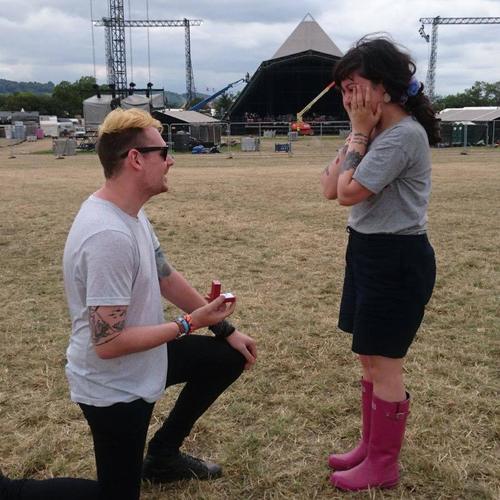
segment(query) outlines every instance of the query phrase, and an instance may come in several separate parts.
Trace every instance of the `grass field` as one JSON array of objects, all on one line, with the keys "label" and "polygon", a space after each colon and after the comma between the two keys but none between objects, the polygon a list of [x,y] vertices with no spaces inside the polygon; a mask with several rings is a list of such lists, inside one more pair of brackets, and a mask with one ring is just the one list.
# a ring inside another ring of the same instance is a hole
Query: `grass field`
[{"label": "grass field", "polygon": [[[433,194],[430,209],[429,235],[437,253],[438,279],[426,318],[406,362],[406,380],[413,401],[402,458],[402,481],[397,489],[341,495],[328,485],[326,459],[330,451],[347,449],[359,438],[358,373],[348,336],[335,328],[342,281],[347,210],[321,198],[319,175],[340,142],[304,137],[294,144],[294,156],[272,152],[273,143],[265,143],[262,152],[194,156],[180,154],[170,174],[171,193],[151,200],[146,208],[170,261],[204,292],[215,277],[239,297],[234,323],[258,341],[259,361],[200,420],[185,446],[188,452],[221,462],[226,474],[215,482],[176,483],[163,488],[144,485],[143,499],[323,499],[346,498],[487,499],[500,498],[499,391],[500,149],[472,149],[464,156],[459,149],[433,150]],[[51,146],[49,142],[0,148],[0,252],[1,264],[0,293],[0,468],[11,477],[81,476],[91,478],[95,475],[91,436],[79,408],[69,401],[64,365],[70,327],[62,285],[61,258],[67,232],[80,203],[101,184],[102,174],[95,155],[88,154],[57,160],[52,156],[32,153]],[[178,392],[175,388],[156,405],[150,433],[156,429]]]}]

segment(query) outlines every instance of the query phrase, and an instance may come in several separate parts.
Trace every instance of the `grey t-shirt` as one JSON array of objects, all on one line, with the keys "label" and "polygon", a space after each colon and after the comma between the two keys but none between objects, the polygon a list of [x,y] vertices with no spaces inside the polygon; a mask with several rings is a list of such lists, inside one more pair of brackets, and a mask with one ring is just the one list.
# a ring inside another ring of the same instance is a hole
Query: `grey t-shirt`
[{"label": "grey t-shirt", "polygon": [[65,289],[72,322],[72,332],[67,352],[66,372],[73,401],[95,406],[108,406],[118,402],[128,402],[141,398],[151,403],[160,398],[165,388],[167,369],[167,344],[142,352],[133,353],[112,359],[102,359],[97,356],[91,338],[88,313],[88,306],[124,305],[128,306],[125,326],[140,326],[161,324],[164,320],[163,310],[155,259],[155,248],[159,247],[159,242],[146,216],[141,209],[137,218],[128,215],[111,202],[103,200],[92,195],[82,205],[74,221],[68,236],[64,252],[63,264]]},{"label": "grey t-shirt", "polygon": [[370,145],[366,154],[356,169],[353,178],[375,194],[351,208],[348,225],[358,232],[365,233],[420,234],[426,232],[427,220],[427,210],[431,187],[431,164],[428,140],[425,130],[415,118],[408,116],[376,137]]}]

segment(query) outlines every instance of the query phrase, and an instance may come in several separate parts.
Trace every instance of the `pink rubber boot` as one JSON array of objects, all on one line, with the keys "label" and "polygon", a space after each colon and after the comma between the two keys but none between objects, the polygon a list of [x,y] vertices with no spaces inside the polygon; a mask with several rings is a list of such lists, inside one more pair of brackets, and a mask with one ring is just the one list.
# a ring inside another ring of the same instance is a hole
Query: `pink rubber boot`
[{"label": "pink rubber boot", "polygon": [[336,470],[347,470],[359,464],[366,458],[368,443],[370,432],[373,384],[362,379],[361,381],[362,397],[362,438],[354,449],[344,454],[332,454],[329,456],[328,463],[329,467]]},{"label": "pink rubber boot", "polygon": [[332,473],[330,480],[335,487],[347,491],[363,490],[371,487],[390,488],[396,486],[399,481],[399,467],[398,460],[403,440],[410,402],[408,392],[406,401],[393,403],[384,401],[373,395],[372,402],[372,413],[371,428],[367,456],[360,464],[349,470]]}]

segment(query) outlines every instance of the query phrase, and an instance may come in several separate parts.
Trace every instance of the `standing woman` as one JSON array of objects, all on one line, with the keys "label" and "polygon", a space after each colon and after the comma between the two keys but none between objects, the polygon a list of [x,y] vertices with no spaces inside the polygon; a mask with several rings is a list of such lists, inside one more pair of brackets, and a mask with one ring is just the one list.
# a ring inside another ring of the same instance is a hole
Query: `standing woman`
[{"label": "standing woman", "polygon": [[423,93],[423,85],[415,79],[415,65],[411,58],[388,37],[370,36],[361,39],[338,63],[334,72],[334,79],[343,96],[343,104],[351,120],[352,132],[344,148],[321,175],[324,197],[338,200],[340,205],[352,206],[348,221],[349,240],[346,255],[345,277],[339,317],[339,328],[352,334],[352,351],[358,355],[362,370],[362,438],[356,447],[348,453],[329,455],[329,465],[334,471],[329,480],[335,487],[349,491],[378,487],[394,487],[399,481],[398,459],[411,399],[403,383],[403,367],[404,359],[420,325],[434,286],[436,269],[433,249],[427,238],[427,210],[431,188],[431,166],[429,145],[439,142],[438,122],[427,98]]}]

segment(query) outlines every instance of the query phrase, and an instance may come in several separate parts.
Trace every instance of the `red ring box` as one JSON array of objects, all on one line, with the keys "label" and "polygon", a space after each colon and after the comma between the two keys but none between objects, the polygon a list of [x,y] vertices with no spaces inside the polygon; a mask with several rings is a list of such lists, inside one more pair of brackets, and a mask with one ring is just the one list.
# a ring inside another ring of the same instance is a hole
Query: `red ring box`
[{"label": "red ring box", "polygon": [[222,294],[223,297],[224,295],[224,303],[229,302],[234,302],[236,301],[236,297],[230,292],[227,292]]},{"label": "red ring box", "polygon": [[212,281],[210,297],[212,301],[213,300],[215,299],[220,295],[221,291],[221,285],[220,281],[216,280],[214,280]]}]

